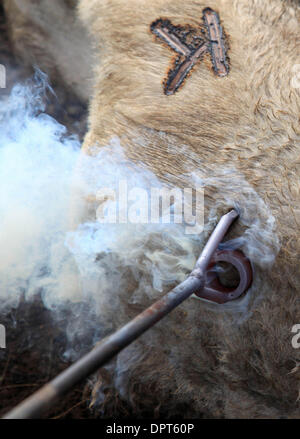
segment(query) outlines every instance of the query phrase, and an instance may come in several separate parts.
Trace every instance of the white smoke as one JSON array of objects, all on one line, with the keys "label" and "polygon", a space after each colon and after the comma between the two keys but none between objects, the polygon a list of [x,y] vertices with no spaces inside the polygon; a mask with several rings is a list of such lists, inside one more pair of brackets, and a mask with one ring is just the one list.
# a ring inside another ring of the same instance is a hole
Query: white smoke
[{"label": "white smoke", "polygon": [[[212,230],[220,212],[236,206],[241,212],[240,222],[243,226],[240,238],[231,241],[230,245],[239,247],[262,268],[272,264],[279,247],[275,232],[275,222],[267,207],[242,176],[233,170],[217,172],[215,176],[191,175],[189,181],[207,188],[218,188],[219,202],[211,209],[206,228],[201,235],[187,235],[183,224],[101,224],[94,218],[85,219],[75,230],[70,230],[70,201],[72,190],[80,185],[83,196],[94,194],[102,187],[117,189],[120,180],[126,180],[129,187],[149,188],[164,186],[152,172],[127,160],[117,138],[99,151],[95,157],[81,157],[81,173],[79,181],[73,175],[80,156],[80,147],[78,139],[67,135],[65,128],[44,112],[44,98],[48,88],[42,74],[26,84],[15,86],[10,96],[1,102],[0,117],[0,300],[2,311],[17,306],[22,295],[28,300],[40,293],[47,307],[57,311],[64,306],[74,307],[74,319],[81,328],[82,336],[92,326],[99,336],[99,327],[103,328],[102,334],[109,332],[128,320],[127,306],[134,304],[144,307],[182,280],[191,271],[207,237],[207,232]],[[81,315],[83,308],[74,304],[81,303],[97,316],[94,323],[85,321],[87,314]],[[70,322],[68,333],[71,340],[74,328]]]},{"label": "white smoke", "polygon": [[73,169],[79,153],[79,143],[76,138],[67,136],[65,127],[43,112],[47,90],[51,90],[47,85],[45,76],[39,72],[35,76],[34,80],[14,87],[10,96],[1,102],[0,117],[0,297],[2,308],[16,306],[22,294],[29,298],[43,288],[47,292],[57,291],[59,264],[64,264],[65,255],[61,244],[64,240],[65,223],[70,189],[70,181]]}]

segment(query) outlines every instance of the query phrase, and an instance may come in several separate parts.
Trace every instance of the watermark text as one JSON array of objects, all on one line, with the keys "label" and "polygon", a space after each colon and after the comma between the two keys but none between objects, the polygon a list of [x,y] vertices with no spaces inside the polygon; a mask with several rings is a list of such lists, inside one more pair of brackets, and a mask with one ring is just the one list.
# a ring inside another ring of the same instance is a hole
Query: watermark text
[{"label": "watermark text", "polygon": [[294,349],[296,349],[300,348],[300,324],[295,324],[292,328],[291,332],[295,334],[292,338],[292,345]]},{"label": "watermark text", "polygon": [[128,184],[126,180],[120,180],[117,190],[110,188],[102,188],[97,191],[96,198],[99,203],[96,213],[97,219],[100,223],[111,224],[123,224],[127,223],[136,224],[168,224],[172,223],[185,225],[185,234],[198,234],[202,232],[204,223],[204,191],[202,187],[196,188],[170,188],[152,187],[148,189],[137,187],[128,188]]},{"label": "watermark text", "polygon": [[6,88],[6,69],[4,65],[0,64],[0,88]]},{"label": "watermark text", "polygon": [[4,325],[0,324],[0,349],[5,349],[6,347],[6,330]]},{"label": "watermark text", "polygon": [[291,87],[299,89],[300,87],[300,64],[296,64],[292,67],[292,71],[293,75],[291,81]]}]

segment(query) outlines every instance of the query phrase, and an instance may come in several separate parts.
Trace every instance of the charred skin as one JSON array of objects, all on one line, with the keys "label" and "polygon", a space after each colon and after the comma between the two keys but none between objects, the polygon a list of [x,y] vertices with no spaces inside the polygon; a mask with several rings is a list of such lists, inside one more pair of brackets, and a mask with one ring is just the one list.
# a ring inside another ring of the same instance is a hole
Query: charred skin
[{"label": "charred skin", "polygon": [[[204,25],[198,27],[198,29],[187,26],[183,27],[179,26],[175,26],[167,19],[159,19],[152,23],[150,27],[151,31],[155,36],[180,55],[172,61],[173,67],[169,69],[167,77],[164,81],[164,91],[166,95],[172,95],[179,89],[198,61],[201,61],[206,53],[210,54],[214,72],[218,76],[223,77],[228,75],[229,71],[229,59],[227,53],[227,48],[228,44],[225,40],[225,35],[221,25],[218,13],[209,8],[203,9],[203,19]],[[193,34],[191,43],[186,45],[186,40],[189,34]]]}]

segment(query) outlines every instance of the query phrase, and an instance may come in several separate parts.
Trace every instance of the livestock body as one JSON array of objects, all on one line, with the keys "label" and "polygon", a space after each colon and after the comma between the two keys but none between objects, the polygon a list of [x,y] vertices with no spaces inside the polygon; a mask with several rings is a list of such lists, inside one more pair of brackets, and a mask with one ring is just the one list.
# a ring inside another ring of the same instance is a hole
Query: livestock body
[{"label": "livestock body", "polygon": [[[187,416],[232,417],[299,417],[299,353],[291,344],[291,328],[300,321],[299,303],[300,287],[300,194],[299,141],[300,89],[297,77],[300,54],[300,7],[297,1],[227,0],[196,1],[162,0],[81,0],[77,11],[90,36],[85,43],[94,47],[94,55],[88,69],[94,70],[94,90],[90,98],[89,127],[82,148],[82,164],[102,151],[110,151],[117,138],[127,159],[150,171],[156,178],[172,187],[186,187],[194,177],[204,186],[205,218],[219,216],[235,206],[241,209],[241,219],[231,231],[231,240],[243,236],[241,247],[252,262],[255,270],[254,282],[246,297],[227,307],[214,305],[191,298],[170,316],[120,354],[109,367],[100,371],[93,390],[93,403],[101,410],[119,410],[114,401],[126,401],[138,413],[146,406],[154,411],[163,406],[170,416],[183,410]],[[120,241],[127,246],[125,256],[121,251],[101,264],[108,272],[114,265],[121,274],[111,293],[116,299],[107,299],[98,310],[102,321],[117,327],[126,322],[168,288],[167,284],[157,291],[147,273],[146,259],[166,245],[177,260],[165,264],[174,272],[181,257],[185,256],[184,246],[177,248],[174,241],[162,242],[151,232],[148,240],[131,235],[120,236]],[[72,211],[75,226],[86,219],[95,220],[99,202],[92,193],[84,201],[77,219],[77,211]],[[209,28],[205,20],[205,11],[215,11],[217,35],[223,54],[215,52]],[[74,89],[86,100],[90,92],[80,90],[89,74],[86,68]],[[203,43],[209,46],[191,61],[191,53],[199,49]],[[29,11],[43,6],[44,2],[27,2]],[[218,62],[226,70],[218,75]],[[131,266],[136,260],[138,275]],[[7,10],[20,2],[13,0]],[[101,174],[101,159],[96,163]],[[15,47],[22,40],[15,38]],[[192,63],[187,69],[185,61]]]}]

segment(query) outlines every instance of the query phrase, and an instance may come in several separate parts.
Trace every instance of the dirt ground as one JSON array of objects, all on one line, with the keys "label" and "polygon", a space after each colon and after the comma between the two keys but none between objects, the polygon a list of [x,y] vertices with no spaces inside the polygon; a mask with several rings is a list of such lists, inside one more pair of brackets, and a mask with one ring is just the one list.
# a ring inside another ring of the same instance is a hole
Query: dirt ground
[{"label": "dirt ground", "polygon": [[[33,303],[23,303],[15,310],[11,311],[8,316],[0,316],[0,321],[5,325],[7,333],[7,349],[0,349],[0,416],[1,416],[54,377],[70,364],[62,361],[62,356],[66,342],[63,327],[58,328],[54,323],[49,312],[43,306],[38,297]],[[55,408],[47,414],[47,418],[75,418],[79,419],[96,417],[88,407],[89,401],[88,389],[84,390],[86,383],[77,386],[67,396],[57,403]]]}]

